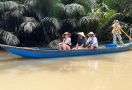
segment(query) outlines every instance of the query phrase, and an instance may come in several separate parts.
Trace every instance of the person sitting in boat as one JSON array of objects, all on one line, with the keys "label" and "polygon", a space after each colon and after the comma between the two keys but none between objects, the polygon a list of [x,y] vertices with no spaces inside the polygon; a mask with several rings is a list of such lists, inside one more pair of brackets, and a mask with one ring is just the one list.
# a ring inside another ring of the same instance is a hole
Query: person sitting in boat
[{"label": "person sitting in boat", "polygon": [[112,25],[113,29],[112,28],[113,40],[113,44],[117,44],[117,42],[116,38],[118,38],[120,43],[122,44],[120,45],[124,45],[123,40],[122,42],[122,38],[120,34],[121,34],[121,27],[118,20],[114,20],[114,24]]},{"label": "person sitting in boat", "polygon": [[78,35],[79,35],[76,46],[74,49],[81,49],[85,48],[86,42],[84,32],[79,32]]},{"label": "person sitting in boat", "polygon": [[63,42],[62,42],[58,44],[59,50],[68,50],[72,49],[71,38],[70,39],[71,34],[67,32],[66,32],[62,35],[63,39]]},{"label": "person sitting in boat", "polygon": [[86,40],[86,44],[89,49],[93,49],[98,48],[98,42],[97,38],[96,38],[94,33],[93,32],[89,32],[87,35],[89,36],[87,42]]}]

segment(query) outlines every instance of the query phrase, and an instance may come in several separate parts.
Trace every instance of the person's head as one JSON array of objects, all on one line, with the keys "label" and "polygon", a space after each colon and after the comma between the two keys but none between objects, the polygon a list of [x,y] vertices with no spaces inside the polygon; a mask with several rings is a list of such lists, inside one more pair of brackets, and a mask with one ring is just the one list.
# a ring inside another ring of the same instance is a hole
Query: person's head
[{"label": "person's head", "polygon": [[119,24],[119,21],[118,20],[114,20],[113,24],[114,22],[114,24],[117,23]]},{"label": "person's head", "polygon": [[92,32],[89,32],[87,35],[90,37],[94,37],[96,35]]},{"label": "person's head", "polygon": [[67,38],[71,36],[71,34],[67,32],[65,32],[62,36],[63,38]]},{"label": "person's head", "polygon": [[84,38],[85,37],[84,32],[79,32],[78,34],[80,38]]}]

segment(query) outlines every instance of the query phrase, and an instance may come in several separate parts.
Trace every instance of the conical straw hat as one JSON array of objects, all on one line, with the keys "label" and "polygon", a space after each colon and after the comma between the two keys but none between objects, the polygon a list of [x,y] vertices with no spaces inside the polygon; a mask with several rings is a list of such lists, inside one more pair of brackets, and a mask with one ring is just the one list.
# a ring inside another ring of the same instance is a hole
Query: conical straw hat
[{"label": "conical straw hat", "polygon": [[84,32],[79,32],[78,35],[80,35],[84,37],[85,37],[85,36]]},{"label": "conical straw hat", "polygon": [[68,34],[69,37],[72,35],[68,32],[66,32],[61,36],[64,37],[64,35]]}]

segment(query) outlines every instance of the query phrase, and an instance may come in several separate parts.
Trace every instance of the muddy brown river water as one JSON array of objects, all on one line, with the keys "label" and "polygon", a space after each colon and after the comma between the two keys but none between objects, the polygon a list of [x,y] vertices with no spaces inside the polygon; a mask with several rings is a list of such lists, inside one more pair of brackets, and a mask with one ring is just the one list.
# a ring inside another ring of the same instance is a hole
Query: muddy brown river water
[{"label": "muddy brown river water", "polygon": [[132,51],[125,52],[113,54],[109,54],[90,56],[68,57],[64,58],[40,59],[28,59],[13,55],[5,51],[0,51],[0,90],[132,90]]}]

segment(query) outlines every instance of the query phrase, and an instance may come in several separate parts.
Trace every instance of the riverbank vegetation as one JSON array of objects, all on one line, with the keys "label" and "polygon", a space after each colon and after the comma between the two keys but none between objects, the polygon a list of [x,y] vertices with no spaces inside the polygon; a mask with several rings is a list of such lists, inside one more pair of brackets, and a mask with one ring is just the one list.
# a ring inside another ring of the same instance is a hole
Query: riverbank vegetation
[{"label": "riverbank vegetation", "polygon": [[[77,36],[76,32],[78,32],[82,31],[86,34],[91,31],[92,31],[97,34],[95,35],[97,36],[100,43],[111,43],[112,41],[112,36],[111,32],[113,20],[118,19],[124,31],[128,34],[129,34],[130,29],[132,26],[131,21],[132,23],[132,5],[131,0],[11,0],[13,1],[5,0],[0,0],[0,43],[9,44],[9,45],[28,46],[45,46],[49,45],[50,42],[57,41],[61,39],[61,35],[66,31],[70,32],[72,35],[72,41],[75,45]],[[123,39],[127,39],[125,35],[123,35]],[[54,46],[55,45],[50,45],[50,47]],[[52,43],[53,44],[56,42]]]}]

